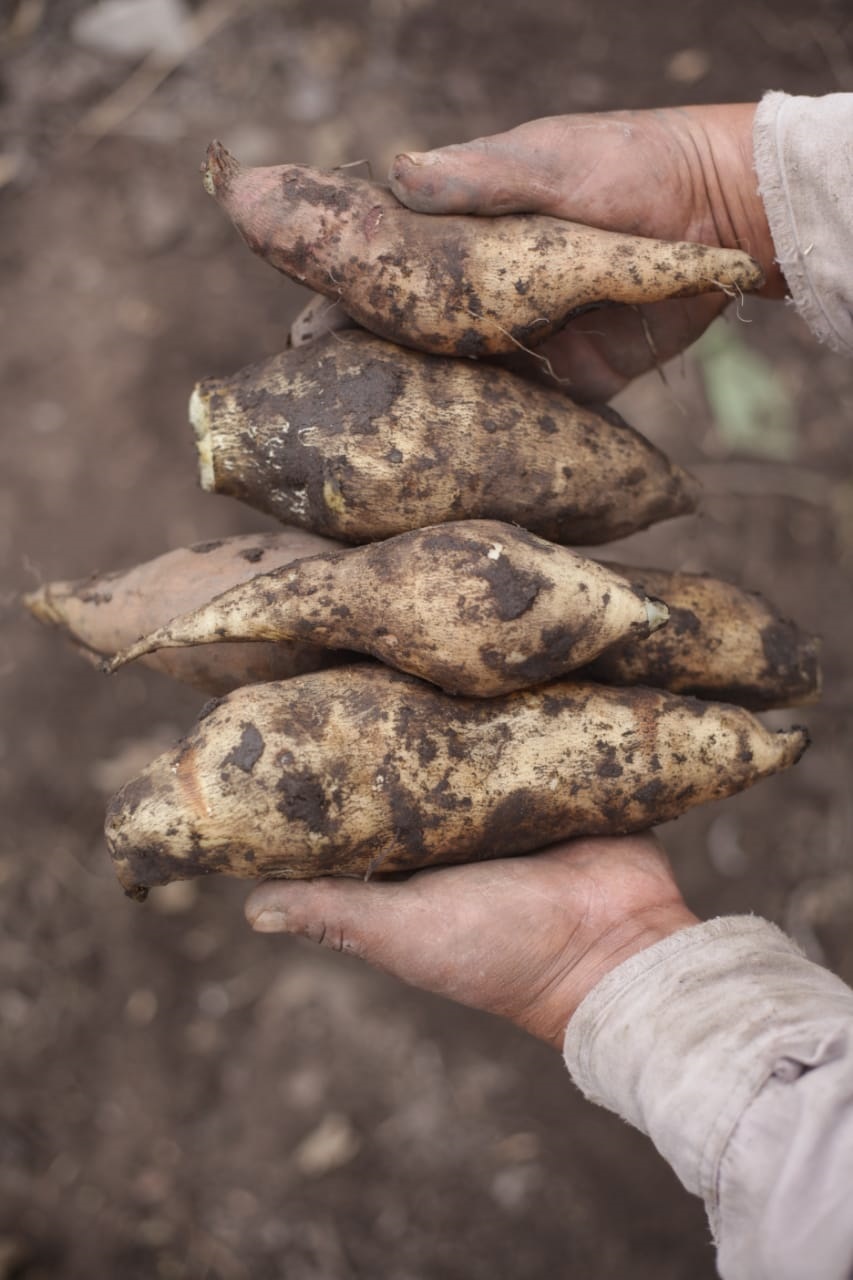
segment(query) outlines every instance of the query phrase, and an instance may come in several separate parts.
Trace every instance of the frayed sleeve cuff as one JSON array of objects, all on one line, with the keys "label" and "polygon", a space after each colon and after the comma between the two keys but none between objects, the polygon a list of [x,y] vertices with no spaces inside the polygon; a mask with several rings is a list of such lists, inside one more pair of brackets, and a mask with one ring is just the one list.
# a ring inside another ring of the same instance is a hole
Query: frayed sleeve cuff
[{"label": "frayed sleeve cuff", "polygon": [[814,334],[836,351],[853,354],[853,94],[838,93],[816,98],[773,92],[764,96],[756,112],[753,137],[755,169],[779,264],[783,272],[795,307]]}]

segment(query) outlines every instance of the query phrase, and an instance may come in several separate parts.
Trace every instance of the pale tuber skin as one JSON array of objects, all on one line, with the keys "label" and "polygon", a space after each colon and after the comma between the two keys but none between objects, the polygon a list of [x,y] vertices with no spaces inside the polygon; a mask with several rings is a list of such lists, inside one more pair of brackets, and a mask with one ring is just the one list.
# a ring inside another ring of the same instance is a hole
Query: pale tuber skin
[{"label": "pale tuber skin", "polygon": [[483,700],[449,697],[422,681],[380,665],[363,663],[237,690],[205,708],[187,737],[157,758],[115,795],[108,806],[105,832],[118,879],[130,896],[142,899],[149,888],[202,875],[312,879],[319,875],[369,877],[532,852],[555,841],[585,836],[638,833],[679,816],[694,806],[733,794],[796,764],[809,742],[802,727],[771,733],[745,710],[642,688],[615,689],[573,679],[554,681],[540,688]]},{"label": "pale tuber skin", "polygon": [[432,682],[448,692],[485,698],[553,680],[590,662],[618,642],[632,647],[667,622],[668,610],[660,600],[649,600],[624,577],[597,562],[542,540],[518,527],[497,521],[457,521],[413,531],[379,543],[312,556],[241,582],[199,608],[177,617],[117,655],[106,669],[111,671],[135,658],[161,650],[231,641],[306,642],[334,650],[355,650]]},{"label": "pale tuber skin", "polygon": [[[641,642],[611,644],[583,673],[584,678],[616,685],[644,684],[761,710],[816,702],[821,692],[820,641],[783,617],[762,596],[713,577],[612,563],[608,566],[647,596],[668,602],[672,621]],[[236,536],[171,551],[144,564],[79,581],[46,583],[22,601],[41,622],[61,629],[83,657],[94,663],[195,606],[206,605],[221,593],[302,557],[343,550],[341,544],[292,527],[277,532]],[[142,659],[150,666],[216,697],[244,684],[282,679],[352,659],[352,655],[300,641],[251,641],[197,645],[188,649],[163,649]]]},{"label": "pale tuber skin", "polygon": [[354,543],[373,541],[452,519],[501,519],[555,542],[573,545],[605,542],[696,509],[698,482],[611,411],[576,406],[566,395],[477,361],[427,355],[402,348],[358,328],[325,335],[224,377],[204,379],[191,394],[190,409],[203,489],[233,496],[289,524]]}]

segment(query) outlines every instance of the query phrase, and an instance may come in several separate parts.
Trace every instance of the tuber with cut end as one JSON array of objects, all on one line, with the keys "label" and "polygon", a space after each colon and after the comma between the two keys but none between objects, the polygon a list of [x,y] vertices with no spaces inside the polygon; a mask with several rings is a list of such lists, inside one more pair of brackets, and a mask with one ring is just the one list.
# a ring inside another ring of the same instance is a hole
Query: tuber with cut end
[{"label": "tuber with cut end", "polygon": [[366,542],[449,520],[484,518],[516,523],[553,542],[576,544],[602,543],[695,509],[697,482],[609,410],[598,412],[572,404],[564,395],[488,365],[408,352],[358,329],[328,335],[244,369],[230,377],[205,379],[193,392],[190,405],[203,489],[232,495],[284,521],[350,542]]},{"label": "tuber with cut end", "polygon": [[348,314],[367,329],[394,342],[436,354],[481,357],[538,345],[581,309],[608,302],[639,304],[721,290],[735,295],[754,289],[764,283],[760,266],[745,253],[693,243],[672,243],[615,233],[538,214],[485,217],[420,215],[404,207],[387,188],[363,179],[299,165],[244,169],[219,141],[211,142],[202,169],[206,191],[217,199],[251,249],[284,274],[342,304]]},{"label": "tuber with cut end", "polygon": [[[336,546],[325,539],[298,529],[285,529],[275,532],[216,539],[170,552],[127,570],[94,575],[84,580],[49,583],[24,598],[24,604],[41,621],[63,631],[82,655],[95,663],[178,615],[208,602],[223,591],[264,571]],[[331,665],[339,656],[295,640],[287,646],[264,643],[212,645],[194,651],[168,650],[145,656],[145,664],[210,694],[222,694],[244,683],[285,678]]]},{"label": "tuber with cut end", "polygon": [[425,683],[376,664],[351,666],[237,690],[207,710],[187,738],[153,762],[112,799],[107,815],[106,834],[119,881],[130,895],[143,898],[148,887],[211,873],[245,876],[366,875],[525,853],[566,837],[637,832],[676,817],[696,804],[727,796],[795,763],[808,743],[804,729],[770,733],[745,710],[639,687],[619,689],[568,680],[486,701],[450,698]]},{"label": "tuber with cut end", "polygon": [[646,598],[617,573],[566,548],[546,542],[520,528],[493,521],[450,522],[403,534],[385,541],[304,559],[241,583],[195,611],[178,618],[121,652],[110,665],[111,670],[137,657],[166,648],[230,641],[301,641],[368,654],[396,668],[424,678],[451,693],[485,698],[553,680],[588,662],[616,641],[639,640],[666,622],[666,606]]}]

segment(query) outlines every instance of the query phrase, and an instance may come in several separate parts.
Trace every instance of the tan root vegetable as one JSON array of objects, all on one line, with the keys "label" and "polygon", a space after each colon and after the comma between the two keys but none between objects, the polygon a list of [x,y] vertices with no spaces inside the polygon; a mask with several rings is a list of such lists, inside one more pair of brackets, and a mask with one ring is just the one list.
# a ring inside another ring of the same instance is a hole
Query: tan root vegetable
[{"label": "tan root vegetable", "polygon": [[107,837],[119,879],[128,893],[141,898],[148,887],[198,875],[272,876],[360,875],[528,852],[563,837],[633,832],[672,819],[697,804],[730,794],[796,762],[808,741],[803,729],[771,734],[745,710],[642,688],[618,689],[568,681],[487,701],[449,698],[428,685],[378,665],[346,667],[238,690],[206,712],[186,739],[157,759],[113,798],[107,814]]},{"label": "tan root vegetable", "polygon": [[[83,581],[50,583],[24,598],[24,603],[41,621],[62,628],[83,655],[95,663],[173,617],[205,603],[225,589],[252,578],[258,573],[328,549],[329,541],[295,528],[277,532],[216,540],[173,551],[129,570],[93,576]],[[284,678],[330,665],[338,656],[296,641],[286,646],[265,643],[213,645],[195,651],[169,650],[146,656],[146,664],[211,694],[225,693],[243,683]]]},{"label": "tan root vegetable", "polygon": [[540,215],[514,215],[489,218],[423,215],[404,208],[386,188],[365,180],[297,165],[243,169],[218,141],[210,144],[203,170],[205,188],[223,207],[250,248],[288,276],[341,303],[353,318],[379,336],[432,353],[478,357],[535,345],[560,328],[575,311],[603,302],[642,303],[723,289],[733,294],[756,288],[764,281],[759,265],[744,253],[692,243],[669,243],[609,232]]},{"label": "tan root vegetable", "polygon": [[409,530],[454,519],[485,518],[517,523],[554,542],[585,544],[610,540],[695,508],[696,482],[626,424],[573,404],[560,392],[530,384],[505,371],[473,362],[432,357],[402,350],[361,330],[328,335],[222,379],[208,379],[196,387],[189,406],[199,454],[201,483],[205,489],[234,496],[287,522],[351,542],[378,540]]},{"label": "tan root vegetable", "polygon": [[289,330],[288,343],[289,347],[299,347],[326,334],[359,327],[341,305],[322,295],[315,294],[302,310],[293,322]]},{"label": "tan root vegetable", "polygon": [[658,601],[650,601],[615,572],[516,527],[493,521],[453,522],[407,533],[383,542],[315,556],[257,576],[138,641],[114,659],[109,669],[162,648],[230,640],[305,641],[338,650],[355,650],[428,680],[451,693],[489,697],[557,678],[586,663],[616,641],[640,640],[667,621],[667,608]]},{"label": "tan root vegetable", "polygon": [[[583,672],[584,677],[615,684],[644,684],[762,709],[814,702],[820,694],[819,641],[774,611],[763,597],[712,577],[612,564],[608,565],[647,594],[669,602],[669,624],[639,644],[613,645]],[[300,556],[341,549],[339,544],[289,528],[278,532],[234,537],[168,553],[136,568],[73,582],[50,583],[24,600],[41,621],[59,626],[93,664],[192,607],[205,605],[217,595],[262,572],[288,564]],[[348,657],[298,640],[275,643],[261,641],[198,645],[190,649],[162,650],[143,659],[146,664],[210,694],[220,694],[244,684],[275,680],[327,666]]]},{"label": "tan root vegetable", "polygon": [[820,641],[774,611],[762,596],[709,576],[639,568],[611,562],[609,566],[649,595],[659,595],[670,606],[668,626],[637,645],[618,643],[597,658],[584,674],[592,679],[619,685],[648,684],[678,692],[735,703],[757,710],[811,703],[819,699],[822,683],[819,661]]}]

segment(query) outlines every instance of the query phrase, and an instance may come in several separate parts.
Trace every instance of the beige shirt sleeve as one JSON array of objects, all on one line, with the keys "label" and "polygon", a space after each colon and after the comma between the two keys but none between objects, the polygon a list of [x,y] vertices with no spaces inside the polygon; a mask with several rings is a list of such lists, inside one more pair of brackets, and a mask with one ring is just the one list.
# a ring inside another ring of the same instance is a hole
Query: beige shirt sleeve
[{"label": "beige shirt sleeve", "polygon": [[592,990],[571,1020],[565,1042],[565,1059],[575,1083],[589,1099],[608,1107],[649,1136],[689,1190],[703,1196],[718,1251],[718,1269],[724,1280],[845,1280],[853,1278],[853,992],[839,978],[809,961],[774,925],[753,917],[731,917],[688,928],[627,960]]},{"label": "beige shirt sleeve", "polygon": [[835,350],[853,354],[853,94],[832,94],[817,98],[794,96],[776,92],[764,96],[756,115],[753,140],[755,168],[779,263],[783,270],[794,305],[816,336]]}]

